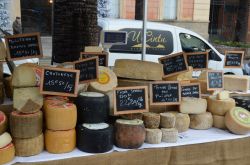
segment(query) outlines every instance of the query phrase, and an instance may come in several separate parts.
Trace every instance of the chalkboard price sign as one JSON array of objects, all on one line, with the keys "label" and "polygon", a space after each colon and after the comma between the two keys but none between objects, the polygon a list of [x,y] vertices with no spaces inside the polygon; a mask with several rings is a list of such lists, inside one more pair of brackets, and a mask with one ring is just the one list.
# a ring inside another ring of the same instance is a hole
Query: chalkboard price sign
[{"label": "chalkboard price sign", "polygon": [[150,104],[153,105],[176,105],[180,104],[181,96],[180,89],[180,85],[178,81],[169,81],[167,82],[155,82],[150,85]]},{"label": "chalkboard price sign", "polygon": [[200,98],[201,94],[200,89],[200,84],[198,83],[190,83],[188,84],[181,84],[181,97],[191,97]]},{"label": "chalkboard price sign", "polygon": [[8,36],[5,37],[5,41],[7,49],[8,59],[13,60],[19,60],[33,58],[40,58],[43,56],[41,44],[40,34],[38,33],[30,33],[26,34],[20,34],[16,35]]},{"label": "chalkboard price sign", "polygon": [[192,66],[193,68],[193,70],[198,70],[207,69],[208,65],[208,52],[197,52],[195,53],[187,53],[186,55],[188,66]]},{"label": "chalkboard price sign", "polygon": [[81,83],[86,82],[96,81],[98,78],[98,57],[95,57],[91,58],[85,59],[78,61],[74,62],[74,69],[79,70],[80,70],[80,76],[79,80]]},{"label": "chalkboard price sign", "polygon": [[224,64],[224,68],[241,68],[243,63],[244,55],[244,51],[226,51],[225,54]]},{"label": "chalkboard price sign", "polygon": [[92,52],[81,52],[80,57],[82,58],[80,59],[85,59],[94,57],[98,56],[99,62],[99,66],[106,66],[107,68],[108,64],[108,53]]},{"label": "chalkboard price sign", "polygon": [[42,94],[55,95],[66,96],[77,97],[77,91],[79,79],[80,71],[78,70],[67,69],[57,68],[44,68],[42,72],[42,76],[41,80],[40,91]]},{"label": "chalkboard price sign", "polygon": [[147,112],[148,110],[148,87],[146,86],[135,86],[133,87],[120,87],[115,89],[114,92],[114,113],[115,115],[124,114],[129,114],[136,113]]},{"label": "chalkboard price sign", "polygon": [[218,71],[211,70],[207,71],[207,78],[208,82],[207,85],[207,89],[210,90],[223,89],[224,86],[223,81],[223,71]]},{"label": "chalkboard price sign", "polygon": [[184,72],[188,71],[188,67],[186,59],[184,55],[184,53],[176,53],[178,54],[168,55],[169,56],[159,58],[159,61],[162,65],[163,63],[164,77],[168,77],[174,75]]}]

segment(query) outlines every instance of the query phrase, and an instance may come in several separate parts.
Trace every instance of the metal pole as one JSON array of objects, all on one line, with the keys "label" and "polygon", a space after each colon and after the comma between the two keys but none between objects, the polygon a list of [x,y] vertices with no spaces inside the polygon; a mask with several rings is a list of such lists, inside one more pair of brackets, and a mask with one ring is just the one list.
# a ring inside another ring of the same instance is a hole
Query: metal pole
[{"label": "metal pole", "polygon": [[141,60],[143,61],[145,60],[146,48],[146,37],[147,25],[146,27],[147,23],[146,25],[147,21],[147,4],[148,0],[144,0],[143,5],[143,13],[144,11],[143,16],[143,37],[142,42],[143,40],[142,45],[142,55]]}]

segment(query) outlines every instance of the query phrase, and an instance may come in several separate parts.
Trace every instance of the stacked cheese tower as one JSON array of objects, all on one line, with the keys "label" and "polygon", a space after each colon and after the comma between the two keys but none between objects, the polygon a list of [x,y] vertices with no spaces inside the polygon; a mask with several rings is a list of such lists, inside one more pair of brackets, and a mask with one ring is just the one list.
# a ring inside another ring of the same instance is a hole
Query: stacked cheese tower
[{"label": "stacked cheese tower", "polygon": [[76,133],[75,128],[77,120],[77,111],[76,107],[73,103],[69,103],[69,102],[68,98],[64,97],[56,96],[49,96],[45,98],[44,103],[44,111],[46,124],[45,139],[45,147],[48,152],[56,154],[71,152],[75,147],[76,145]]},{"label": "stacked cheese tower", "polygon": [[29,156],[36,155],[43,151],[44,145],[43,135],[42,131],[43,123],[43,115],[40,110],[43,105],[43,97],[39,91],[37,78],[39,78],[40,68],[34,64],[23,64],[15,68],[13,75],[12,81],[12,85],[14,88],[13,102],[14,110],[10,115],[10,129],[13,139],[17,156]]}]

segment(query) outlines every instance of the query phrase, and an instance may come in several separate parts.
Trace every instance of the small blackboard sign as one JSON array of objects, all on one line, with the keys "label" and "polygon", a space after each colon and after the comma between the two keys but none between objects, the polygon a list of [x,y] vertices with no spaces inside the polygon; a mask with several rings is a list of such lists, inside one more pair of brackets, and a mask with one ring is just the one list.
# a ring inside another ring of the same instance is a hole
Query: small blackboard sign
[{"label": "small blackboard sign", "polygon": [[103,66],[107,67],[108,65],[108,53],[102,52],[81,52],[80,57],[80,59],[85,59],[94,57],[98,56],[99,62],[99,66]]},{"label": "small blackboard sign", "polygon": [[150,85],[150,105],[176,105],[180,104],[181,96],[180,89],[180,85],[178,81],[170,81],[166,82],[155,82]]},{"label": "small blackboard sign", "polygon": [[198,83],[189,83],[187,84],[181,84],[181,97],[191,97],[200,98],[201,94],[200,88],[200,84]]},{"label": "small blackboard sign", "polygon": [[164,78],[167,77],[178,74],[184,72],[188,71],[188,67],[187,62],[185,56],[183,52],[175,54],[171,55],[166,55],[168,56],[164,57],[159,58],[159,61],[162,65],[163,63]]},{"label": "small blackboard sign", "polygon": [[224,64],[224,68],[242,68],[244,56],[244,51],[226,51],[225,54]]},{"label": "small blackboard sign", "polygon": [[8,59],[11,60],[20,60],[32,58],[40,58],[43,56],[41,44],[40,34],[38,33],[30,33],[26,34],[20,34],[16,35],[8,36],[5,37],[5,41],[7,50]]},{"label": "small blackboard sign", "polygon": [[208,81],[207,86],[207,90],[212,90],[223,89],[224,85],[223,80],[223,71],[218,71],[211,70],[207,71],[207,79]]},{"label": "small blackboard sign", "polygon": [[59,68],[44,68],[42,72],[41,83],[40,88],[40,92],[43,94],[53,95],[66,96],[77,97],[77,92],[79,79],[80,71],[78,70],[69,69]]},{"label": "small blackboard sign", "polygon": [[98,77],[98,57],[91,57],[93,58],[89,58],[81,60],[74,62],[74,69],[79,70],[80,70],[80,75],[79,82],[81,83],[86,82],[97,81]]},{"label": "small blackboard sign", "polygon": [[187,61],[188,65],[188,66],[192,66],[193,68],[193,70],[198,70],[207,69],[208,65],[208,52],[196,52],[194,53],[187,53],[186,56]]},{"label": "small blackboard sign", "polygon": [[147,112],[148,110],[148,87],[146,86],[136,86],[132,87],[123,87],[115,88],[114,93],[114,113],[115,115],[126,114],[138,113]]}]

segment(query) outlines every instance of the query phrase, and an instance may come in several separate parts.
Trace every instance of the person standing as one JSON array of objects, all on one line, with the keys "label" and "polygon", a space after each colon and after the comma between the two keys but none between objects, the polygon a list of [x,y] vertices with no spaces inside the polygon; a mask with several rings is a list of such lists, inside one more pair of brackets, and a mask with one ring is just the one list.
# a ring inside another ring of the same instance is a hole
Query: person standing
[{"label": "person standing", "polygon": [[21,18],[20,17],[16,17],[16,18],[12,25],[13,31],[14,36],[16,34],[21,34],[22,32]]}]

